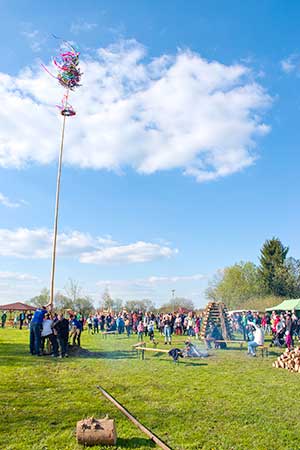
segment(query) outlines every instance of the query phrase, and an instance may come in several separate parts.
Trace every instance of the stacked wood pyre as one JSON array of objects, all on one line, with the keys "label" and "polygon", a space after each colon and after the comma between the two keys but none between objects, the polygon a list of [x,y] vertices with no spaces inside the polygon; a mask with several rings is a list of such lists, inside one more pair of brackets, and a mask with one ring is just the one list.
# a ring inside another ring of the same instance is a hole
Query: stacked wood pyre
[{"label": "stacked wood pyre", "polygon": [[295,347],[297,348],[291,349],[292,350],[287,349],[281,354],[273,364],[273,367],[285,369],[291,372],[299,372],[300,374],[300,347]]},{"label": "stacked wood pyre", "polygon": [[219,325],[221,330],[223,339],[226,340],[230,340],[232,337],[232,330],[228,315],[227,309],[226,305],[222,302],[214,302],[212,301],[207,304],[205,311],[201,327],[201,338],[205,339],[208,331],[210,322],[216,325]]}]

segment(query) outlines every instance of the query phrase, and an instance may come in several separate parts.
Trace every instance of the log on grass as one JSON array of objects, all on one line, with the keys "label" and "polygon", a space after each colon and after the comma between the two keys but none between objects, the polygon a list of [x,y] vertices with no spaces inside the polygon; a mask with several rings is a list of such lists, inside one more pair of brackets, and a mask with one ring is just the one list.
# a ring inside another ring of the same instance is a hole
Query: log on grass
[{"label": "log on grass", "polygon": [[77,422],[76,432],[76,436],[78,443],[84,445],[88,446],[101,445],[109,445],[116,446],[117,437],[116,428],[114,419],[110,419],[107,417],[103,419],[96,419],[92,417]]}]

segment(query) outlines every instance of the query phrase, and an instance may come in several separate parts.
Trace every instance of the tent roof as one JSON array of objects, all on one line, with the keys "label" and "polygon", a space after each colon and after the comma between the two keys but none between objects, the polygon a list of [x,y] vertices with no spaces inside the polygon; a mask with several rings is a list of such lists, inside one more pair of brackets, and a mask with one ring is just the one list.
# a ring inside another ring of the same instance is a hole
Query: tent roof
[{"label": "tent roof", "polygon": [[267,308],[266,311],[283,311],[300,310],[300,299],[291,299],[289,300],[285,300],[279,304],[270,308]]},{"label": "tent roof", "polygon": [[21,302],[17,302],[8,304],[2,305],[0,305],[0,310],[13,311],[33,311],[37,309],[37,308],[31,305],[26,304]]}]

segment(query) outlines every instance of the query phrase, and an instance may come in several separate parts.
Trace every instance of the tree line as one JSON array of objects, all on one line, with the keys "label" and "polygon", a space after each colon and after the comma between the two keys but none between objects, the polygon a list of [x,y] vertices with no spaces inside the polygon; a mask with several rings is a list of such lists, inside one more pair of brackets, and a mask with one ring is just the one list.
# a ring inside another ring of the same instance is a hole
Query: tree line
[{"label": "tree line", "polygon": [[[191,300],[181,297],[176,297],[166,302],[161,306],[157,308],[155,304],[150,299],[132,300],[125,301],[119,298],[112,298],[108,289],[105,289],[100,302],[98,306],[94,306],[93,299],[88,296],[83,294],[83,290],[79,283],[73,279],[69,279],[67,284],[62,292],[55,293],[54,304],[56,310],[67,310],[80,311],[82,314],[87,315],[96,310],[101,310],[118,312],[124,309],[127,311],[151,311],[155,313],[160,312],[172,312],[182,308],[189,310],[194,310],[195,306]],[[30,299],[30,303],[36,307],[40,307],[48,303],[50,298],[49,289],[43,288],[40,294]]]},{"label": "tree line", "polygon": [[259,266],[250,261],[237,263],[219,271],[211,282],[206,292],[206,296],[208,300],[222,301],[231,309],[264,308],[280,302],[285,298],[296,298],[300,297],[300,260],[292,257],[288,257],[289,247],[285,247],[282,243],[279,238],[274,237],[265,241],[260,251],[259,262]]}]

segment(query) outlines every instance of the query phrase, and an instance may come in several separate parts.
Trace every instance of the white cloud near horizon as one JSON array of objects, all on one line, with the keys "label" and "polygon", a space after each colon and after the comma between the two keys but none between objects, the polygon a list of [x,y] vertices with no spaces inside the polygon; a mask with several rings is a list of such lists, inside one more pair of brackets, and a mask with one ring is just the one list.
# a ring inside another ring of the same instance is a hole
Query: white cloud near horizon
[{"label": "white cloud near horizon", "polygon": [[98,286],[103,286],[118,285],[118,286],[143,285],[141,286],[147,285],[151,286],[152,285],[164,283],[172,283],[183,282],[196,281],[203,280],[207,278],[207,276],[203,274],[195,274],[193,275],[166,276],[151,276],[146,278],[142,278],[131,280],[100,280],[95,284]]},{"label": "white cloud near horizon", "polygon": [[12,272],[6,271],[0,271],[0,280],[11,281],[39,281],[41,280],[37,277],[33,275],[25,273]]},{"label": "white cloud near horizon", "polygon": [[[163,55],[148,61],[145,48],[134,40],[126,40],[82,57],[82,87],[72,94],[70,100],[78,114],[67,122],[64,162],[75,167],[113,170],[120,173],[129,166],[142,174],[150,174],[158,171],[178,169],[200,182],[212,180],[238,172],[253,164],[257,157],[257,139],[268,132],[269,128],[262,120],[263,111],[271,105],[271,99],[260,84],[253,80],[254,75],[246,66],[241,64],[225,65],[215,61],[209,62],[196,53],[183,49],[175,55]],[[60,117],[54,105],[60,102],[63,92],[56,82],[39,66],[31,68],[25,68],[15,77],[0,72],[0,90],[2,107],[0,111],[0,167],[25,167],[30,163],[49,164],[57,158],[61,124]]]},{"label": "white cloud near horizon", "polygon": [[[76,231],[63,232],[58,234],[57,245],[57,253],[62,256],[78,258],[81,263],[90,264],[129,263],[137,263],[146,262],[162,258],[170,258],[176,254],[178,250],[167,246],[149,242],[140,241],[129,244],[121,244],[112,240],[111,236],[103,237],[94,237],[87,233],[80,232]],[[52,241],[52,232],[45,228],[32,229],[24,228],[19,228],[14,230],[4,229],[0,229],[0,256],[4,256],[26,259],[44,259],[51,257]]]},{"label": "white cloud near horizon", "polygon": [[[160,305],[163,301],[167,301],[171,296],[172,289],[176,289],[176,296],[181,297],[194,298],[197,304],[202,301],[204,295],[202,291],[204,291],[203,282],[207,281],[208,276],[204,274],[198,274],[187,275],[165,276],[151,276],[144,278],[131,279],[99,280],[96,284],[97,287],[104,290],[108,289],[113,298],[122,298],[123,300],[135,298],[141,299],[148,298],[155,302],[159,301]],[[198,289],[200,290],[196,293],[190,289]]]}]

